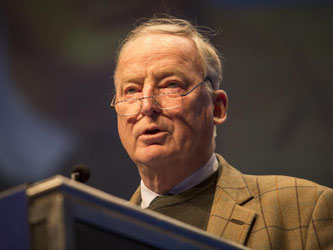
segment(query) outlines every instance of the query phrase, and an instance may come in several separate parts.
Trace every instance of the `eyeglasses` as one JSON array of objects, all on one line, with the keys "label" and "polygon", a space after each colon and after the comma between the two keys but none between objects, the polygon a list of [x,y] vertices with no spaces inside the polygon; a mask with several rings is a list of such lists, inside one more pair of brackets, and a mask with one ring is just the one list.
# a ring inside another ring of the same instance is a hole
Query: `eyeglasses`
[{"label": "eyeglasses", "polygon": [[113,109],[114,107],[117,114],[123,116],[130,116],[139,114],[141,110],[142,104],[142,99],[153,99],[153,103],[159,108],[163,110],[168,110],[180,107],[183,103],[183,97],[188,95],[202,84],[207,81],[212,82],[207,76],[203,81],[194,86],[191,90],[183,94],[176,92],[162,93],[152,96],[145,96],[137,98],[132,98],[116,101],[116,94],[114,95],[110,105]]}]

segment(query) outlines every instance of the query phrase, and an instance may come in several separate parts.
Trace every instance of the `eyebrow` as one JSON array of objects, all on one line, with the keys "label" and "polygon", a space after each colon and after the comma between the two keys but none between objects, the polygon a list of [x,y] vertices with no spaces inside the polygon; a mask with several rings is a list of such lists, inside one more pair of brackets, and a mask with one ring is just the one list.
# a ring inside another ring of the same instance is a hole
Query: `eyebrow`
[{"label": "eyebrow", "polygon": [[[175,68],[169,68],[171,69],[167,69],[160,72],[154,73],[153,74],[154,79],[156,79],[156,81],[159,81],[167,77],[174,76],[179,77],[184,80],[188,79],[187,78],[187,74],[185,74],[182,70]],[[145,77],[143,77],[132,75],[134,76],[125,76],[122,81],[122,84],[132,83],[141,84],[144,82]]]},{"label": "eyebrow", "polygon": [[158,80],[160,80],[170,76],[176,76],[186,80],[187,76],[183,71],[176,68],[171,68],[173,69],[168,69],[161,72],[159,72],[155,74],[154,73],[154,77]]},{"label": "eyebrow", "polygon": [[144,81],[144,77],[132,76],[128,77],[125,77],[122,81],[122,83],[142,83]]}]

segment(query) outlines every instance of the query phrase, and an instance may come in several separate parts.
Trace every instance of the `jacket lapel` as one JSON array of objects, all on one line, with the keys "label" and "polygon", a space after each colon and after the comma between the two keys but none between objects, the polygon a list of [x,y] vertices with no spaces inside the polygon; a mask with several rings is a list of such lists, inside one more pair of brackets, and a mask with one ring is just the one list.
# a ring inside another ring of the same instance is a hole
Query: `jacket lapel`
[{"label": "jacket lapel", "polygon": [[240,172],[230,166],[221,156],[217,154],[217,158],[220,165],[220,170],[213,203],[209,220],[208,222],[207,231],[225,239],[231,240],[240,244],[245,244],[255,219],[256,213],[252,210],[243,207],[241,206],[253,198],[253,196],[250,191]]},{"label": "jacket lapel", "polygon": [[129,201],[130,204],[132,204],[140,206],[141,200],[141,190],[140,185],[132,196]]}]

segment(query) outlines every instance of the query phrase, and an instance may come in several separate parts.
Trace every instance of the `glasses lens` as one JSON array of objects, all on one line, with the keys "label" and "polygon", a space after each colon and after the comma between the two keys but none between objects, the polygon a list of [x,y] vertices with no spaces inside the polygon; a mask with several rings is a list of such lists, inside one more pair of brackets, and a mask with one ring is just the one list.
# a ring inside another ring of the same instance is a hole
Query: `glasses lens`
[{"label": "glasses lens", "polygon": [[[163,94],[153,97],[148,97],[150,98],[154,98],[154,101],[155,105],[162,109],[169,109],[176,108],[182,105],[182,97],[177,93],[173,93],[169,94]],[[115,108],[117,113],[120,115],[134,115],[139,113],[141,108],[141,104],[142,100],[133,98],[134,99],[129,99],[125,101],[121,101],[115,104]]]},{"label": "glasses lens", "polygon": [[179,93],[172,93],[170,94],[163,94],[155,97],[156,105],[161,108],[164,109],[169,109],[178,107],[182,105],[182,99]]},{"label": "glasses lens", "polygon": [[140,112],[141,105],[141,101],[140,100],[136,100],[130,99],[129,100],[122,102],[117,103],[115,106],[116,112],[121,115],[132,115],[136,114]]}]

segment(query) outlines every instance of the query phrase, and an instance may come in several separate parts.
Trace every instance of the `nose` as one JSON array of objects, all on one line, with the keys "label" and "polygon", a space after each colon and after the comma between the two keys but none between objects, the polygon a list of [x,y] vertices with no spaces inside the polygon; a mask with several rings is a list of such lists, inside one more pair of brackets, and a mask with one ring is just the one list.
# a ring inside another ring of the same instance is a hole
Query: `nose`
[{"label": "nose", "polygon": [[161,111],[161,109],[157,106],[153,97],[154,96],[145,96],[147,97],[143,97],[142,101],[141,99],[142,104],[141,109],[141,113],[147,116],[149,116],[153,114],[154,113],[160,113]]}]

